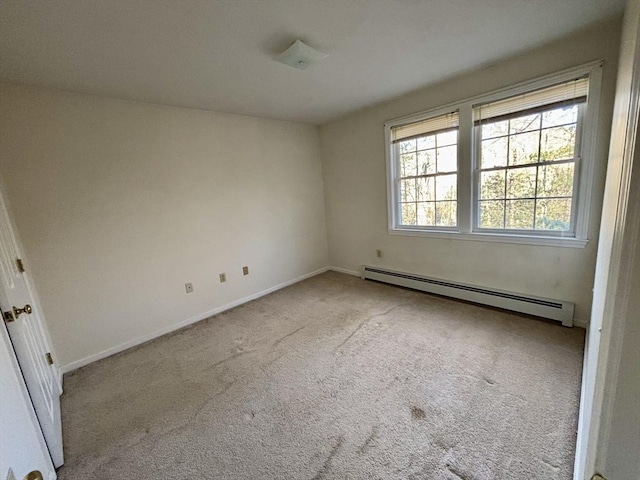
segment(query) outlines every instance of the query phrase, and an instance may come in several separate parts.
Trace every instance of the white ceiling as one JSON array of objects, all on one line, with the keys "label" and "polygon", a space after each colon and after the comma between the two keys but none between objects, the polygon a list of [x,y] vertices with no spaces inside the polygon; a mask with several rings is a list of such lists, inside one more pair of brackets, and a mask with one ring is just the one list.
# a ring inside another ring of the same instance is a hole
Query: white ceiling
[{"label": "white ceiling", "polygon": [[[320,124],[352,111],[444,79],[460,71],[472,69],[563,36],[587,25],[622,13],[625,0],[196,0],[0,0],[0,80],[159,103]],[[301,72],[271,59],[299,38],[330,56],[313,68]]]}]

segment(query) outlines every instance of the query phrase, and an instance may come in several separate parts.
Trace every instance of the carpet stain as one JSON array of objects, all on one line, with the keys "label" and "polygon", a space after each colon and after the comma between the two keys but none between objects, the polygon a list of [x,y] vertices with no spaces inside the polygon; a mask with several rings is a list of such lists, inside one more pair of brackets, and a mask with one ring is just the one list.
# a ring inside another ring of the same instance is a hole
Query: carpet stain
[{"label": "carpet stain", "polygon": [[325,478],[326,474],[329,472],[332,460],[341,448],[344,441],[344,437],[340,436],[335,443],[330,452],[328,456],[325,460],[322,466],[311,480],[319,480]]},{"label": "carpet stain", "polygon": [[363,444],[358,448],[357,453],[360,455],[365,454],[368,449],[370,445],[378,435],[379,425],[378,427],[377,425],[373,427],[371,432]]},{"label": "carpet stain", "polygon": [[306,328],[306,325],[304,325],[291,332],[287,334],[275,341],[272,347],[272,348],[276,348],[282,341],[289,337],[290,337],[305,328]]},{"label": "carpet stain", "polygon": [[472,480],[473,477],[468,475],[453,465],[452,465],[448,463],[446,465],[447,470],[451,473],[457,477],[462,480]]},{"label": "carpet stain", "polygon": [[549,461],[543,459],[539,459],[540,461],[549,467],[554,470],[558,470],[559,468],[559,466],[555,465]]},{"label": "carpet stain", "polygon": [[224,384],[223,388],[218,391],[210,397],[198,408],[196,412],[193,416],[194,419],[198,417],[216,398],[225,393],[235,384],[235,381],[231,381]]},{"label": "carpet stain", "polygon": [[353,330],[351,334],[342,341],[336,348],[335,346],[334,352],[336,352],[352,338],[364,325],[372,319],[378,317],[384,316],[402,305],[395,305],[387,310],[378,314],[374,314],[368,317],[361,321],[359,325]]},{"label": "carpet stain", "polygon": [[364,324],[368,322],[371,317],[364,319],[349,336],[338,345],[334,350],[336,352],[352,338],[364,325]]},{"label": "carpet stain", "polygon": [[213,364],[206,369],[210,370],[215,368],[223,364],[236,358],[251,352],[254,350],[247,350],[245,351],[241,351],[233,354]]},{"label": "carpet stain", "polygon": [[420,420],[426,418],[426,415],[423,409],[420,408],[415,406],[411,406],[411,414],[412,418],[416,420]]}]

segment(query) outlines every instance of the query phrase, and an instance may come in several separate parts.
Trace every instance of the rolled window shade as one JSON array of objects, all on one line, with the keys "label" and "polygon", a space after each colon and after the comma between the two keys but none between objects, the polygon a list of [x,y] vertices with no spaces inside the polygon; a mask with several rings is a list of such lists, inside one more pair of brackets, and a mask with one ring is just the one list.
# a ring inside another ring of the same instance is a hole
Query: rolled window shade
[{"label": "rolled window shade", "polygon": [[559,107],[564,105],[568,106],[586,102],[589,85],[589,78],[581,78],[567,82],[531,92],[526,93],[487,104],[478,105],[474,105],[474,120],[476,123],[488,120],[495,121],[501,118],[507,118],[526,111],[532,111],[542,109],[554,105]]},{"label": "rolled window shade", "polygon": [[458,128],[459,124],[459,115],[457,111],[443,115],[403,125],[392,127],[391,132],[392,142],[395,143],[400,141],[445,131]]}]

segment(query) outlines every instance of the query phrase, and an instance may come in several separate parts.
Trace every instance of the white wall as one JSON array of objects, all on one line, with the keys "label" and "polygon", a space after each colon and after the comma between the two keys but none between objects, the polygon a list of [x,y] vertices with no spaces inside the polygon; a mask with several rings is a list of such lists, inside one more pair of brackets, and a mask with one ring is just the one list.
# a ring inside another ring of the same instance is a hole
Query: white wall
[{"label": "white wall", "polygon": [[[589,317],[597,244],[599,219],[604,183],[620,34],[620,22],[617,18],[581,32],[560,42],[548,45],[477,71],[464,74],[439,84],[345,117],[321,127],[321,144],[329,241],[329,257],[331,265],[356,271],[364,263],[458,281],[576,302],[576,319],[584,324]],[[399,236],[387,234],[386,170],[383,125],[388,120],[451,103],[598,59],[605,60],[603,78],[594,174],[594,190],[588,246],[583,249],[520,245],[457,240]],[[376,258],[375,249],[382,249],[382,259]]]},{"label": "white wall", "polygon": [[[327,266],[328,257],[318,128],[314,126],[39,89],[4,85],[0,87],[0,176],[48,322],[61,364],[78,365],[81,360],[172,328],[187,320],[194,320],[216,309]],[[187,296],[184,283],[193,282],[195,292]],[[227,283],[219,284],[218,273],[227,272]],[[243,278],[241,268],[248,264],[251,274]]]}]

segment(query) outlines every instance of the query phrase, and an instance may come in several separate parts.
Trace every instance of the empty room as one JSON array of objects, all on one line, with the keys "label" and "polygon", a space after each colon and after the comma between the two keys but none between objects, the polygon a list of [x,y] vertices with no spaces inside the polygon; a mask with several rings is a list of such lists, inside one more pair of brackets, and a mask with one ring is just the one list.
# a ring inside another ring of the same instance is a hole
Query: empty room
[{"label": "empty room", "polygon": [[640,152],[637,133],[640,108],[640,0],[0,0],[0,355],[0,480],[249,479],[637,480],[640,476]]}]

